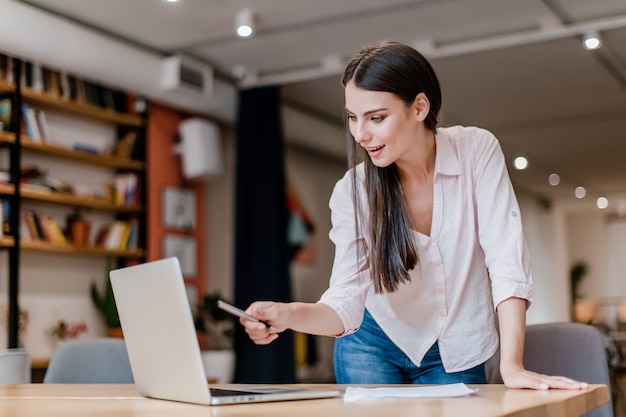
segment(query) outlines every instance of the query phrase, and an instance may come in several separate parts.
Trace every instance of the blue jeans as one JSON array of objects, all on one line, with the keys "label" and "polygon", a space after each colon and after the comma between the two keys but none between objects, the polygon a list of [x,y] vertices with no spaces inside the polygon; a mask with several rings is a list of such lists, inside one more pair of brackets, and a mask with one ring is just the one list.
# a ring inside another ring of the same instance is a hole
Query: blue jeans
[{"label": "blue jeans", "polygon": [[356,333],[335,340],[334,364],[336,381],[341,384],[401,384],[405,383],[422,384],[443,384],[458,383],[479,384],[487,382],[484,364],[462,372],[446,373],[442,364],[437,342],[432,346],[426,354],[419,367],[412,363],[408,357],[390,340],[366,309],[363,322],[360,328]]}]

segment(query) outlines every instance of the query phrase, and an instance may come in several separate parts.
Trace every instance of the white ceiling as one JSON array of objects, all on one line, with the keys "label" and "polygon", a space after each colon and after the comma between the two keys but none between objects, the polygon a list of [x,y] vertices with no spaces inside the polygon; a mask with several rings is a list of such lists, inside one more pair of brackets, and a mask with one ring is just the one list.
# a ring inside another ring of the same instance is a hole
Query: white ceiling
[{"label": "white ceiling", "polygon": [[[626,0],[182,0],[173,4],[158,0],[30,0],[21,2],[41,7],[165,55],[178,52],[207,61],[223,76],[230,77],[235,69],[244,68],[250,77],[243,81],[247,86],[276,80],[284,84],[283,91],[285,99],[338,125],[342,124],[343,94],[338,75],[341,68],[323,63],[342,62],[362,46],[383,39],[393,39],[414,45],[429,57],[439,75],[444,94],[442,125],[458,124],[476,125],[490,129],[499,137],[509,162],[517,155],[525,155],[531,163],[526,171],[509,170],[516,187],[554,201],[571,202],[575,185],[584,185],[589,194],[580,204],[590,207],[600,195],[610,198],[609,210],[616,210],[619,199],[626,208]],[[237,39],[233,32],[234,15],[247,6],[256,13],[257,34],[252,39]],[[587,52],[581,45],[582,32],[598,28],[604,40],[603,49]],[[547,184],[547,177],[552,171],[561,175],[562,183],[555,188]],[[320,137],[319,142],[342,139]]]}]

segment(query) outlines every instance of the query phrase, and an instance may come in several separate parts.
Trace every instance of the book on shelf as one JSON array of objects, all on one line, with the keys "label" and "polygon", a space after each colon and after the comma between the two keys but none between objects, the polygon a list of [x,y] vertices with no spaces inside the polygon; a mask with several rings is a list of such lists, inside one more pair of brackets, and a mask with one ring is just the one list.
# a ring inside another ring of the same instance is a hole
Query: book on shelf
[{"label": "book on shelf", "polygon": [[20,221],[20,227],[21,237],[27,240],[32,240],[64,245],[67,244],[67,239],[57,221],[52,217],[48,215],[38,213],[34,210],[22,210],[22,215]]},{"label": "book on shelf", "polygon": [[71,93],[69,83],[69,77],[66,71],[60,71],[59,76],[59,94],[62,99],[69,100],[71,99]]},{"label": "book on shelf", "polygon": [[21,73],[21,85],[24,87],[32,88],[33,83],[32,74],[32,63],[29,61],[23,61],[22,60],[20,69]]},{"label": "book on shelf", "polygon": [[0,99],[0,131],[11,131],[11,125],[12,105],[10,99],[6,98],[7,99]]},{"label": "book on shelf", "polygon": [[35,117],[41,140],[44,142],[50,140],[50,134],[45,111],[40,109],[35,109]]},{"label": "book on shelf", "polygon": [[131,159],[133,152],[135,146],[137,142],[137,132],[134,130],[130,130],[123,134],[123,135],[117,142],[114,149],[114,156],[119,157],[125,159]]},{"label": "book on shelf", "polygon": [[99,149],[95,146],[89,144],[81,143],[76,143],[72,145],[72,149],[76,151],[80,151],[94,154],[98,154],[99,153]]},{"label": "book on shelf", "polygon": [[30,87],[33,91],[38,92],[43,92],[43,81],[42,66],[38,63],[32,63],[31,70],[31,77],[32,81]]},{"label": "book on shelf", "polygon": [[122,241],[127,229],[128,225],[125,221],[117,220],[112,223],[108,228],[103,244],[104,248],[110,250],[119,250],[122,245]]},{"label": "book on shelf", "polygon": [[20,239],[25,240],[32,241],[33,237],[31,233],[31,229],[29,224],[28,223],[26,211],[22,210],[21,215],[19,221]]},{"label": "book on shelf", "polygon": [[0,81],[4,81],[7,82],[7,78],[8,60],[10,59],[7,55],[3,54],[0,53]]},{"label": "book on shelf", "polygon": [[14,66],[15,60],[14,58],[10,56],[4,55],[5,58],[3,63],[3,76],[2,80],[5,82],[9,84],[13,84],[14,80]]},{"label": "book on shelf", "polygon": [[125,173],[121,174],[118,174],[111,178],[109,182],[114,204],[125,206],[126,205],[133,205],[137,203],[138,199],[139,177],[133,173]]},{"label": "book on shelf", "polygon": [[98,232],[96,240],[96,245],[99,245],[108,250],[118,251],[131,250],[138,250],[139,221],[135,219],[127,220],[115,220],[110,224],[105,226]]},{"label": "book on shelf", "polygon": [[32,230],[33,236],[37,236],[38,240],[45,241],[47,240],[42,227],[39,216],[36,211],[32,210],[30,210],[33,226],[34,224],[34,230]]},{"label": "book on shelf", "polygon": [[40,223],[47,241],[51,243],[64,245],[68,242],[60,227],[56,220],[50,216],[46,215],[40,215],[39,218]]},{"label": "book on shelf", "polygon": [[1,224],[0,233],[0,237],[12,235],[10,224],[10,201],[6,199],[2,199],[0,202],[1,206],[0,211],[0,226]]},{"label": "book on shelf", "polygon": [[139,221],[136,219],[130,219],[129,222],[129,231],[128,236],[126,242],[126,250],[137,250],[139,247]]},{"label": "book on shelf", "polygon": [[68,89],[70,100],[75,101],[77,101],[77,79],[76,77],[72,75],[68,75]]},{"label": "book on shelf", "polygon": [[50,70],[50,82],[49,89],[46,91],[56,97],[58,97],[61,95],[60,86],[60,74],[59,72],[54,70]]},{"label": "book on shelf", "polygon": [[28,137],[32,140],[36,142],[41,142],[41,137],[34,109],[30,107],[25,103],[22,103],[22,112],[25,129]]}]

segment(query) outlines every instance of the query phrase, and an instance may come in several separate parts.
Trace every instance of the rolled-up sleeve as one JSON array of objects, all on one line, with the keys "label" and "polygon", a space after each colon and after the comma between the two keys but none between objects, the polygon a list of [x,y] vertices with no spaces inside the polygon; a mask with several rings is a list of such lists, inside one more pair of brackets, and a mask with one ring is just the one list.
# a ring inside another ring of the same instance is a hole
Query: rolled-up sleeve
[{"label": "rolled-up sleeve", "polygon": [[344,332],[341,336],[355,332],[362,322],[367,294],[371,284],[368,267],[366,240],[360,232],[356,230],[354,214],[355,210],[351,193],[351,170],[337,183],[330,198],[331,219],[332,227],[328,235],[335,246],[335,257],[329,287],[322,295],[318,302],[326,304],[332,308],[340,317],[344,326]]},{"label": "rolled-up sleeve", "polygon": [[491,133],[483,130],[480,136],[484,136],[476,150],[474,165],[475,196],[479,241],[485,255],[485,261],[492,284],[492,296],[495,309],[502,301],[512,297],[525,298],[530,306],[533,296],[533,279],[530,267],[528,248],[524,239],[520,209],[506,168],[505,159],[498,141]]}]

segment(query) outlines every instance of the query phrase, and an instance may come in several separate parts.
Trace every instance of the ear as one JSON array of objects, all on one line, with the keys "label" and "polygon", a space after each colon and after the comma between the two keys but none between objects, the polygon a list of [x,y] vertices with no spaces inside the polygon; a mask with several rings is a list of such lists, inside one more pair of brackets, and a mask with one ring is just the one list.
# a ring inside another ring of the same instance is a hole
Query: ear
[{"label": "ear", "polygon": [[413,108],[415,111],[415,115],[418,121],[423,122],[429,114],[430,108],[430,103],[426,95],[422,92],[417,95],[415,99],[413,104]]}]

